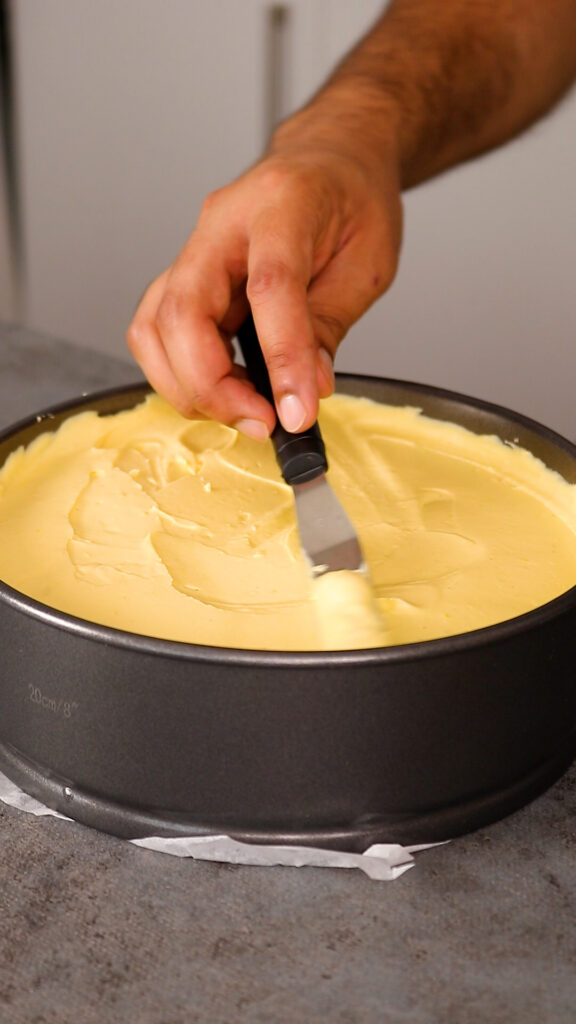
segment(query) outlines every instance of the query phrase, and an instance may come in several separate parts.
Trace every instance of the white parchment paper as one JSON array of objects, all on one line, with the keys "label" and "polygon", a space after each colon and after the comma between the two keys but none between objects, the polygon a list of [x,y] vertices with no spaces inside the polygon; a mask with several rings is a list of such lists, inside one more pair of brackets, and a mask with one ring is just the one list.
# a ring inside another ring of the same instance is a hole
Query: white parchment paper
[{"label": "white parchment paper", "polygon": [[[406,847],[396,844],[375,844],[360,854],[306,847],[258,845],[240,842],[225,835],[212,835],[169,838],[154,836],[129,841],[139,847],[180,857],[190,857],[194,859],[246,865],[270,866],[279,865],[298,867],[358,868],[373,880],[387,881],[396,879],[414,865],[413,854],[439,844],[430,844]],[[0,798],[5,804],[31,814],[41,816],[48,815],[68,821],[73,820],[50,809],[24,792],[0,772]]]}]

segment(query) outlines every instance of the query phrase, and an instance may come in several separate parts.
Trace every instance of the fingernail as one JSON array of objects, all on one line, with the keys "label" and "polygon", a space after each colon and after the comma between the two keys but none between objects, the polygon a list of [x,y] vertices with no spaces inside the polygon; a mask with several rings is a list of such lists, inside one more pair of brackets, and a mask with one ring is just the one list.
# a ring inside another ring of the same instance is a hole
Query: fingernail
[{"label": "fingernail", "polygon": [[334,387],[335,380],[334,377],[334,371],[333,360],[328,350],[323,347],[320,347],[318,353],[319,360],[327,382],[332,390]]},{"label": "fingernail", "polygon": [[252,439],[259,441],[266,441],[269,437],[269,432],[266,424],[262,421],[251,419],[240,419],[233,424],[235,429]]},{"label": "fingernail", "polygon": [[304,421],[306,413],[303,405],[299,397],[295,394],[288,393],[284,395],[280,400],[278,406],[278,414],[282,424],[286,430],[293,433],[298,431],[301,427]]}]

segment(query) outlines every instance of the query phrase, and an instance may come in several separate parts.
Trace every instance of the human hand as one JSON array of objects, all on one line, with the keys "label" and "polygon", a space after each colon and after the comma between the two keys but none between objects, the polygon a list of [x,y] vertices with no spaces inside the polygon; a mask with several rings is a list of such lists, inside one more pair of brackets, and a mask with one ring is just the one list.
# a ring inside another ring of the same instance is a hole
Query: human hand
[{"label": "human hand", "polygon": [[338,346],[350,326],[389,286],[396,271],[401,235],[400,192],[393,161],[373,163],[341,148],[308,141],[298,145],[293,136],[234,182],[209,196],[203,205],[197,225],[174,264],[148,287],[127,333],[128,346],[154,388],[184,415],[202,414],[234,426],[251,437],[264,440],[275,426],[276,412],[248,381],[244,368],[234,362],[233,337],[251,308],[271,380],[278,416],[287,431],[306,429],[317,416],[318,398],[331,394],[334,384],[332,364]]}]

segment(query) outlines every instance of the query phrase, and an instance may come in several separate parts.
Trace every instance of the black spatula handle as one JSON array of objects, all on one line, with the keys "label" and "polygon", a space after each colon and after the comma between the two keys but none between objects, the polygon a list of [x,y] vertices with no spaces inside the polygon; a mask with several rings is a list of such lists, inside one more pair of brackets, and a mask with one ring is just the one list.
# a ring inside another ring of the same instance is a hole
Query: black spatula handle
[{"label": "black spatula handle", "polygon": [[[298,433],[288,433],[278,420],[271,436],[280,468],[285,481],[291,485],[313,479],[326,471],[327,463],[324,444],[317,421],[309,429]],[[275,406],[269,376],[251,314],[238,329],[237,335],[248,373],[258,392]]]}]

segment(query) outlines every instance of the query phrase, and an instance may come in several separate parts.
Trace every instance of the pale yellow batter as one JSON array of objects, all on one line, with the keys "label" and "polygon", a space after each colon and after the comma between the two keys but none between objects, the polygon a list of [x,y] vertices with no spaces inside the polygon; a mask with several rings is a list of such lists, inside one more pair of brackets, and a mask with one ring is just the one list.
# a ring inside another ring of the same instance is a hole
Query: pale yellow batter
[{"label": "pale yellow batter", "polygon": [[395,408],[338,395],[322,403],[320,420],[330,459],[329,479],[357,528],[368,563],[373,592],[360,574],[329,574],[314,582],[300,550],[291,491],[280,477],[271,445],[250,441],[232,429],[210,421],[184,419],[154,395],[137,408],[108,418],[84,412],[10,456],[0,475],[0,578],[17,589],[53,607],[96,622],[152,636],[209,645],[278,650],[340,649],[412,642],[460,633],[504,620],[535,607],[576,585],[576,489],[524,451],[423,416],[410,408]]}]

